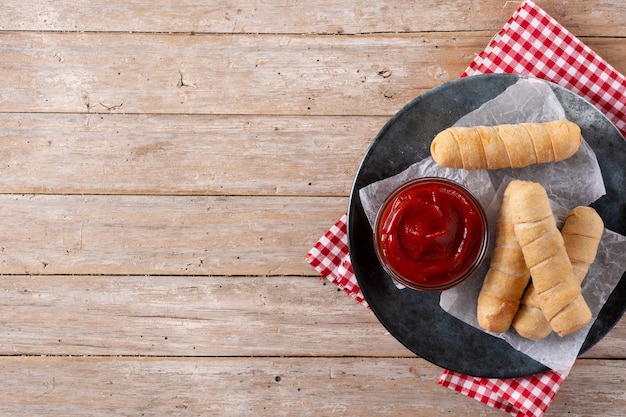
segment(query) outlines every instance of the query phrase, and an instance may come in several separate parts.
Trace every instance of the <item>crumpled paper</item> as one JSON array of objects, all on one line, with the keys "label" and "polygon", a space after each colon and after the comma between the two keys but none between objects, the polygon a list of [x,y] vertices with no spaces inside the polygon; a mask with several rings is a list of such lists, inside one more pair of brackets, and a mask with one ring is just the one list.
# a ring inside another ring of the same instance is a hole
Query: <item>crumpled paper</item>
[{"label": "crumpled paper", "polygon": [[[369,185],[358,191],[366,215],[373,228],[377,212],[387,196],[400,185],[412,179],[428,176],[444,177],[456,181],[472,191],[486,209],[491,234],[490,247],[487,257],[479,269],[463,284],[441,293],[440,305],[446,312],[479,329],[476,317],[476,305],[479,292],[490,261],[490,256],[495,239],[495,226],[504,188],[513,178],[540,182],[546,189],[559,224],[569,211],[577,205],[588,205],[606,193],[602,176],[595,154],[584,140],[577,154],[566,160],[548,164],[538,164],[519,169],[483,170],[469,170],[441,168],[429,157],[412,165],[401,173]],[[594,320],[626,269],[626,237],[606,229],[596,259],[583,283],[583,293],[593,313],[592,323],[574,334],[562,338],[553,333],[546,339],[536,342],[523,339],[512,330],[502,334],[492,334],[507,341],[513,347],[552,369],[567,376]],[[468,126],[531,122],[545,122],[565,118],[565,113],[560,103],[547,83],[537,79],[528,78],[519,80],[500,95],[457,121],[454,126]]]},{"label": "crumpled paper", "polygon": [[[566,377],[574,363],[592,325],[604,304],[626,270],[626,258],[622,255],[626,250],[626,237],[605,228],[598,250],[596,258],[582,284],[582,293],[592,312],[592,320],[584,328],[573,334],[562,337],[553,332],[546,338],[537,342],[520,337],[512,328],[501,334],[489,333],[507,341],[511,346]],[[489,256],[481,266],[480,271],[458,286],[441,294],[440,305],[444,311],[481,330],[477,320],[477,299],[489,266],[490,258]],[[495,223],[504,190],[512,178],[505,177],[494,199],[487,209],[490,225]],[[557,204],[551,199],[554,214],[559,226],[572,207],[568,208]]]}]

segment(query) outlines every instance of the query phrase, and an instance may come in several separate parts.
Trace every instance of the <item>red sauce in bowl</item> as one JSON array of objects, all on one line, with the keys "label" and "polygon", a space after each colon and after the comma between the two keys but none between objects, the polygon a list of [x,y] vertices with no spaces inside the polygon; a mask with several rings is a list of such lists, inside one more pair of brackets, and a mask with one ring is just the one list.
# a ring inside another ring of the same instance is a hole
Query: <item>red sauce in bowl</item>
[{"label": "red sauce in bowl", "polygon": [[486,217],[482,206],[470,192],[455,182],[441,178],[423,178],[406,183],[389,196],[378,213],[375,229],[375,245],[377,254],[383,266],[390,275],[399,282],[410,288],[426,291],[438,291],[450,288],[466,279],[478,266],[482,260],[486,251],[488,234]]}]

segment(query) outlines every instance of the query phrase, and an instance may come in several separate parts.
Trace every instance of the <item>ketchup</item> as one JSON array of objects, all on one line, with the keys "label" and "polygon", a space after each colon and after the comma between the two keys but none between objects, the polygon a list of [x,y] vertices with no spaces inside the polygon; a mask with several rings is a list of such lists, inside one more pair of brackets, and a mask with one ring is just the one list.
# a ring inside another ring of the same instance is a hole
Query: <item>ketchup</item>
[{"label": "ketchup", "polygon": [[461,278],[476,267],[482,256],[486,247],[486,223],[483,211],[479,204],[469,193],[453,182],[441,179],[426,179],[411,183],[397,191],[383,207],[377,222],[379,250],[392,271],[403,280],[408,281],[406,286],[429,287],[436,289],[442,289]]}]

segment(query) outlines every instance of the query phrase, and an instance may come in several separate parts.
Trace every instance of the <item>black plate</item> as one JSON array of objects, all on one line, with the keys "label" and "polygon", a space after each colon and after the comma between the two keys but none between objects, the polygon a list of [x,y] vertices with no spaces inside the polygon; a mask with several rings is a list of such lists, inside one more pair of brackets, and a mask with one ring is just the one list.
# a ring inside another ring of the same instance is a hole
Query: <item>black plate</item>
[{"label": "black plate", "polygon": [[[362,162],[352,188],[348,214],[348,239],[352,264],[360,287],[373,312],[390,333],[414,353],[435,364],[450,370],[480,377],[515,377],[533,374],[547,369],[544,365],[515,350],[505,341],[487,334],[462,322],[443,311],[439,306],[439,293],[423,293],[411,290],[398,290],[377,260],[373,246],[372,231],[361,205],[358,190],[366,185],[399,173],[412,164],[430,155],[429,146],[436,133],[452,125],[458,119],[501,93],[523,76],[504,74],[492,74],[467,77],[444,84],[418,97],[402,109],[385,125],[370,147]],[[592,205],[603,219],[607,228],[621,234],[626,234],[626,191],[625,186],[626,142],[615,126],[588,102],[564,88],[548,83],[565,109],[567,118],[580,126],[585,139],[596,153],[608,193]],[[624,274],[593,325],[581,350],[581,354],[599,341],[620,319],[626,308],[626,274]]]}]

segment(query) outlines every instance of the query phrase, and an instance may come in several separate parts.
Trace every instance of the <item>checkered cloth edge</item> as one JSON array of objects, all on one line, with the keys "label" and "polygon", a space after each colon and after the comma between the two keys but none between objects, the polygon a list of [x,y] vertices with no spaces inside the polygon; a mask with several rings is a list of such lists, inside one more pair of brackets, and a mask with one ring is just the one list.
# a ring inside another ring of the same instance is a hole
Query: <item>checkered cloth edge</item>
[{"label": "checkered cloth edge", "polygon": [[444,371],[438,382],[442,386],[447,387],[477,400],[491,407],[502,410],[516,417],[524,417],[528,416],[541,417],[546,411],[557,392],[556,387],[560,387],[564,379],[560,374],[554,371],[549,371],[523,378],[499,379],[478,378],[460,374],[446,370]]},{"label": "checkered cloth edge", "polygon": [[[487,73],[515,73],[533,76],[554,82],[584,97],[597,107],[626,135],[626,78],[575,37],[544,11],[531,1],[526,0],[481,53],[474,59],[461,77]],[[438,383],[494,408],[499,409],[517,417],[542,417],[562,384],[564,377],[557,372],[549,371],[526,377],[507,379],[478,378],[444,369]],[[363,305],[369,307],[359,287],[351,265],[347,239],[347,216],[345,213],[315,245],[306,256],[309,263],[321,274]]]},{"label": "checkered cloth edge", "polygon": [[309,252],[306,256],[307,261],[323,276],[343,290],[358,302],[369,308],[356,279],[349,256],[347,234],[347,214],[344,214],[322,237]]},{"label": "checkered cloth edge", "polygon": [[462,76],[489,73],[513,73],[529,75],[556,83],[580,95],[593,104],[611,120],[624,136],[626,136],[626,78],[591,49],[572,34],[543,10],[528,0],[516,11],[505,25],[469,66]]}]

